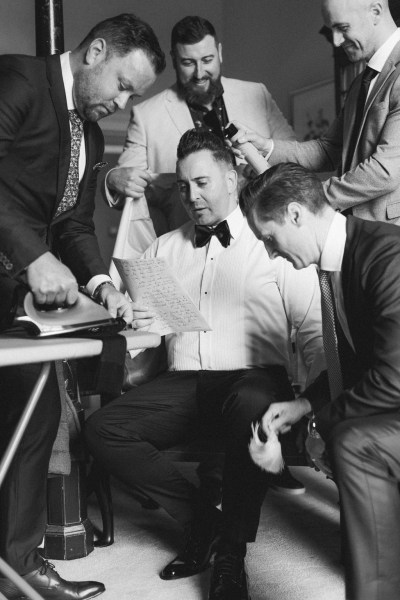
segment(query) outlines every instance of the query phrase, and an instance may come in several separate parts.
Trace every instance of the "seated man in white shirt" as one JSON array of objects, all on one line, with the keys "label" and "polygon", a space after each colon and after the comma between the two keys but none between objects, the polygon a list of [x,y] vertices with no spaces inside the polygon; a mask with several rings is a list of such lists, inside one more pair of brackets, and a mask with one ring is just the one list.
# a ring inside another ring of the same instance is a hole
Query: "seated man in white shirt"
[{"label": "seated man in white shirt", "polygon": [[[164,257],[213,330],[166,335],[168,370],[150,382],[128,392],[98,411],[88,420],[86,430],[89,447],[94,456],[111,473],[129,486],[135,486],[159,503],[184,529],[185,543],[178,557],[161,571],[162,579],[173,579],[192,575],[205,569],[216,546],[216,554],[209,598],[213,600],[242,600],[248,598],[247,581],[244,565],[247,542],[255,541],[262,502],[270,481],[268,476],[252,463],[248,450],[252,422],[258,421],[272,402],[293,399],[290,377],[292,363],[291,332],[296,328],[298,345],[308,370],[308,381],[313,380],[323,367],[319,288],[315,268],[297,272],[285,259],[270,260],[262,244],[253,235],[238,206],[237,177],[230,152],[213,133],[190,130],[183,135],[178,147],[177,177],[181,198],[191,220],[180,228],[157,239],[145,253],[144,257]],[[225,458],[222,495],[222,513],[203,499],[196,489],[160,451],[198,435],[199,429],[211,436],[223,437],[225,441]],[[149,314],[137,312],[137,325],[143,324]]]}]

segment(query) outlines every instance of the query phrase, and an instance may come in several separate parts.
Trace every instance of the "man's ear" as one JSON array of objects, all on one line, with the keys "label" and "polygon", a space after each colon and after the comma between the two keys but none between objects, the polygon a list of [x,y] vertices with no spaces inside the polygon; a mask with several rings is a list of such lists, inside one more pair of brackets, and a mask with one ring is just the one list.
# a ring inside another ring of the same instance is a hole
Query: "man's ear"
[{"label": "man's ear", "polygon": [[303,207],[300,203],[296,202],[290,202],[287,207],[287,211],[288,217],[291,223],[297,226],[301,225],[303,221]]},{"label": "man's ear", "polygon": [[107,52],[107,45],[106,41],[102,38],[96,38],[90,43],[84,55],[85,64],[89,65],[93,65],[105,59]]},{"label": "man's ear", "polygon": [[218,43],[218,47],[217,45],[219,59],[221,63],[223,62],[222,49],[222,44],[220,43]]},{"label": "man's ear", "polygon": [[174,53],[173,49],[171,49],[170,54],[172,61],[173,67],[176,71],[176,57]]},{"label": "man's ear", "polygon": [[381,18],[383,11],[383,9],[382,2],[378,1],[372,3],[370,6],[369,10],[371,14],[373,24],[376,25],[378,24]]},{"label": "man's ear", "polygon": [[237,190],[238,178],[237,173],[235,169],[231,169],[227,172],[226,176],[228,188],[229,193],[233,193]]}]

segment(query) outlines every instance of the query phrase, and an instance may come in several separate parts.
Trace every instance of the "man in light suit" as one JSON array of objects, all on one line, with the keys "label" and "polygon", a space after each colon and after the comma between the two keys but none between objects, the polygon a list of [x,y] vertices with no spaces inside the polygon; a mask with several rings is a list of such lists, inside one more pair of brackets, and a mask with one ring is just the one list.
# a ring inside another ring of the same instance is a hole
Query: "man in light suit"
[{"label": "man in light suit", "polygon": [[[85,286],[88,293],[106,306],[112,316],[121,316],[129,323],[133,317],[131,304],[114,287],[101,257],[94,231],[93,216],[97,172],[101,165],[104,142],[98,120],[124,107],[131,96],[143,94],[165,65],[165,59],[152,29],[133,15],[123,14],[96,25],[79,46],[70,53],[42,58],[18,55],[0,56],[0,322],[6,326],[18,297],[18,289],[31,290],[37,304],[73,305],[78,297],[78,286]],[[48,562],[43,560],[37,549],[43,538],[46,522],[46,481],[50,456],[60,417],[60,402],[56,376],[53,368],[8,472],[0,493],[0,554],[44,599],[63,600],[82,600],[96,596],[104,591],[103,584],[95,582],[69,582],[62,579]],[[38,364],[0,369],[0,455],[5,450],[40,371]],[[0,577],[0,595],[10,599],[26,599],[12,583]]]},{"label": "man in light suit", "polygon": [[350,88],[343,110],[326,134],[321,139],[299,143],[262,139],[250,132],[240,131],[237,137],[241,141],[251,140],[262,153],[270,153],[269,162],[274,165],[284,161],[296,162],[312,170],[324,172],[338,169],[336,174],[324,182],[324,190],[327,198],[333,207],[364,219],[385,221],[400,225],[400,147],[398,142],[400,133],[400,33],[390,13],[387,0],[372,1],[368,0],[323,0],[322,5],[324,20],[327,26],[331,28],[335,45],[342,47],[351,61],[365,60],[370,68],[376,70],[368,87],[368,95],[361,116],[361,122],[354,132],[354,147],[352,141],[356,110],[363,74],[357,77]]},{"label": "man in light suit", "polygon": [[140,104],[133,107],[124,148],[116,169],[110,171],[106,179],[106,194],[111,205],[121,205],[127,196],[136,200],[133,213],[143,210],[141,199],[145,193],[156,234],[160,235],[179,226],[188,220],[182,207],[175,183],[176,150],[180,138],[185,131],[194,127],[205,127],[222,137],[225,124],[234,119],[243,120],[265,136],[280,139],[295,139],[294,133],[269,93],[263,84],[221,77],[222,49],[213,26],[209,21],[197,16],[186,16],[174,26],[171,36],[171,54],[177,79],[174,85]]},{"label": "man in light suit", "polygon": [[[341,526],[345,549],[346,599],[351,600],[397,600],[400,596],[400,406],[400,230],[387,223],[365,221],[350,215],[346,218],[330,206],[318,177],[297,164],[290,163],[277,165],[251,182],[242,193],[242,207],[257,238],[263,242],[271,258],[283,256],[298,269],[317,263],[320,270],[324,344],[328,369],[292,403],[278,403],[271,405],[262,420],[263,429],[285,432],[304,415],[310,416],[314,435],[307,443],[313,461],[329,462],[339,489],[341,505]],[[324,298],[330,289],[331,319]],[[315,438],[316,430],[323,439]],[[338,370],[333,367],[339,358]],[[326,456],[322,451],[325,442]]]}]

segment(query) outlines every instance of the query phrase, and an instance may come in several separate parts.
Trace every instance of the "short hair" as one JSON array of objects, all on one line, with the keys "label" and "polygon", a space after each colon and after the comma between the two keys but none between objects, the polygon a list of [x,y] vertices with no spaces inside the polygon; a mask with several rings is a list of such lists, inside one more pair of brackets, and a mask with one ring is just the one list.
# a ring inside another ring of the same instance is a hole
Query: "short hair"
[{"label": "short hair", "polygon": [[86,47],[96,38],[104,38],[107,44],[107,58],[112,52],[120,56],[124,56],[134,50],[142,50],[149,59],[153,66],[156,75],[160,74],[165,68],[166,64],[165,55],[160,46],[157,38],[152,28],[145,22],[131,13],[122,13],[120,15],[106,19],[95,25],[79,45],[79,49]]},{"label": "short hair", "polygon": [[310,212],[315,214],[321,211],[328,204],[321,181],[316,174],[295,163],[279,163],[248,182],[241,191],[240,198],[240,206],[243,212],[247,217],[253,210],[261,221],[273,221],[283,223],[287,211],[287,206],[294,201],[306,206]]},{"label": "short hair", "polygon": [[215,161],[225,163],[228,167],[230,169],[234,168],[233,156],[230,150],[225,145],[221,138],[209,131],[205,130],[190,129],[183,134],[179,142],[177,150],[177,156],[178,162],[182,160],[193,153],[205,150],[209,151],[212,155]]},{"label": "short hair", "polygon": [[214,27],[208,20],[198,16],[186,16],[177,23],[174,26],[171,33],[171,50],[173,50],[178,43],[185,44],[194,44],[200,42],[207,35],[211,35],[217,43],[217,35]]}]

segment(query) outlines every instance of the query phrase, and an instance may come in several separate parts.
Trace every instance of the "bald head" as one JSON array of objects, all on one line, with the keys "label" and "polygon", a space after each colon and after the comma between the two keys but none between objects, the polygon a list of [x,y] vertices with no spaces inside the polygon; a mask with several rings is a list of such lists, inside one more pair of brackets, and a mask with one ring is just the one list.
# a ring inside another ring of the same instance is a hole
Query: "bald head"
[{"label": "bald head", "polygon": [[390,13],[387,0],[322,0],[322,12],[325,24],[332,30],[334,45],[343,48],[350,61],[355,62],[363,59],[368,61],[378,49],[396,29],[396,25]]}]

